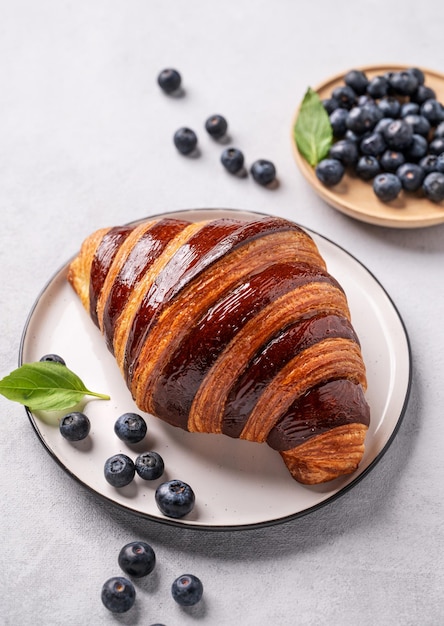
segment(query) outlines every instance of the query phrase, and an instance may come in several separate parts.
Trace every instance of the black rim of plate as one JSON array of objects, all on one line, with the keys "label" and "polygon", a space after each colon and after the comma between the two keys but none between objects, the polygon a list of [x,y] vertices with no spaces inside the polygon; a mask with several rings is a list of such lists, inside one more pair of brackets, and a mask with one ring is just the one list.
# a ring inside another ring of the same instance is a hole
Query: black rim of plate
[{"label": "black rim of plate", "polygon": [[[387,442],[367,467],[346,485],[324,500],[310,507],[298,512],[278,518],[252,523],[234,525],[211,525],[188,522],[185,517],[180,520],[152,515],[122,504],[97,491],[85,483],[63,463],[45,441],[37,425],[36,419],[32,412],[25,406],[26,412],[33,428],[44,448],[62,469],[77,482],[100,499],[143,519],[161,523],[170,526],[202,531],[229,531],[252,530],[282,524],[315,512],[333,502],[348,492],[370,473],[383,457],[391,445],[399,430],[405,414],[410,395],[412,380],[412,356],[410,342],[406,327],[397,307],[388,293],[381,283],[369,269],[351,253],[337,243],[314,230],[298,224],[304,230],[317,236],[341,250],[364,269],[380,288],[389,301],[401,325],[406,343],[408,358],[408,376],[404,399],[400,414]],[[40,300],[57,276],[63,272],[71,260],[60,267],[47,282],[38,295],[27,317],[20,341],[18,363],[20,367],[23,363],[23,353],[29,325]],[[136,224],[145,220],[167,215],[193,212],[223,212],[237,214],[241,213],[266,217],[271,214],[254,211],[213,207],[215,208],[183,209],[150,215],[140,219],[134,220],[128,224]]]}]

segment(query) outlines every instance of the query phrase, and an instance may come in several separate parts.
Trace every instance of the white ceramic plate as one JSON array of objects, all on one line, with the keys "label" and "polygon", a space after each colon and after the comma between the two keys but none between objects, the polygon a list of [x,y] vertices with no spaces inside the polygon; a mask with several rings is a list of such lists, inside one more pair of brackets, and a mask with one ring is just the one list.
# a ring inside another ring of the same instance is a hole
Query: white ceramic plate
[{"label": "white ceramic plate", "polygon": [[[130,448],[114,435],[114,422],[123,412],[138,411],[116,365],[99,332],[87,315],[66,279],[66,265],[53,277],[37,299],[24,330],[19,362],[34,362],[46,353],[58,353],[64,357],[68,366],[79,375],[89,389],[111,395],[111,401],[91,400],[84,409],[92,423],[90,435],[85,441],[74,444],[63,439],[58,430],[58,415],[51,413],[37,415],[28,411],[32,425],[48,452],[74,478],[100,496],[137,514],[166,523],[189,527],[220,529],[247,528],[279,522],[310,512],[348,490],[372,468],[389,446],[400,424],[409,394],[411,369],[409,342],[401,319],[392,301],[380,284],[363,265],[341,248],[316,233],[311,233],[327,263],[329,270],[341,283],[348,297],[354,326],[360,338],[368,373],[368,399],[371,409],[371,425],[366,442],[366,453],[358,471],[354,475],[314,487],[303,486],[292,479],[278,454],[267,446],[229,438],[221,435],[190,434],[147,415],[148,433],[144,441]],[[166,473],[160,480],[149,482],[137,478],[128,486],[119,490],[112,487],[104,480],[103,465],[109,456],[123,451],[134,459],[142,450],[157,450],[165,459]],[[189,516],[177,521],[164,517],[157,508],[154,498],[155,489],[161,481],[177,477],[189,483],[196,493],[196,507]],[[167,214],[192,220],[233,214],[232,210],[198,210]],[[235,212],[238,217],[258,217],[257,213]]]},{"label": "white ceramic plate", "polygon": [[[317,178],[313,168],[306,162],[297,149],[293,135],[293,129],[299,111],[298,107],[292,126],[292,146],[295,159],[303,175],[319,196],[336,209],[349,216],[361,221],[382,226],[396,228],[422,228],[444,223],[444,203],[436,204],[417,194],[407,194],[402,191],[400,195],[394,202],[384,203],[378,200],[373,191],[371,183],[361,180],[357,176],[346,173],[340,184],[330,188],[324,187]],[[444,103],[444,75],[435,71],[422,68],[425,76],[425,84],[435,90],[437,99]],[[344,84],[345,71],[329,78],[314,88],[322,99],[329,97],[334,88]],[[369,78],[384,74],[389,71],[399,71],[407,67],[393,64],[361,67]]]}]

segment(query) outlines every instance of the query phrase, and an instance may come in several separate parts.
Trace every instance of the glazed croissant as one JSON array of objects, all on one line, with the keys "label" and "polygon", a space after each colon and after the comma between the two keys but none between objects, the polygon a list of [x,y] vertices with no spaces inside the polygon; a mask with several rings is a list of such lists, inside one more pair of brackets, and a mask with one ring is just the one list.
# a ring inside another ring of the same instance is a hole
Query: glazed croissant
[{"label": "glazed croissant", "polygon": [[352,326],[346,297],[340,285],[329,273],[313,239],[295,224],[282,218],[267,217],[246,221],[228,218],[191,223],[182,219],[155,219],[134,225],[100,229],[85,240],[77,257],[69,264],[68,279],[96,325],[100,328],[139,409],[189,431],[222,434],[268,444],[279,452],[295,480],[307,484],[321,483],[356,470],[364,453],[364,442],[369,423],[369,408],[365,399],[366,375],[358,339]]}]

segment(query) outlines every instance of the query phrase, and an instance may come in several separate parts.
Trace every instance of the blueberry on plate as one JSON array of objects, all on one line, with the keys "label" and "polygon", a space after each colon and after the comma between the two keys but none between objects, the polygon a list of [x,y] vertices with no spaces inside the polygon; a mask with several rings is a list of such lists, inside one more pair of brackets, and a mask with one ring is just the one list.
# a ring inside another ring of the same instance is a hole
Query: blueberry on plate
[{"label": "blueberry on plate", "polygon": [[419,104],[409,101],[408,101],[401,104],[400,112],[399,117],[404,118],[408,115],[415,115],[419,114],[420,108]]},{"label": "blueberry on plate", "polygon": [[326,186],[331,187],[339,183],[342,179],[345,172],[345,168],[342,162],[337,159],[327,158],[318,163],[315,168],[315,173],[320,182]]},{"label": "blueberry on plate", "polygon": [[356,165],[355,171],[359,178],[363,180],[372,180],[375,176],[381,172],[381,169],[379,161],[376,157],[372,156],[361,156]]},{"label": "blueberry on plate", "polygon": [[242,170],[244,163],[244,156],[242,152],[238,149],[233,147],[229,147],[222,152],[221,158],[221,162],[225,169],[232,174],[236,174]]},{"label": "blueberry on plate", "polygon": [[177,130],[174,135],[174,143],[178,151],[182,154],[187,155],[194,151],[197,145],[197,136],[195,132],[191,129],[186,127],[182,127]]},{"label": "blueberry on plate", "polygon": [[436,138],[440,137],[444,137],[444,122],[442,122],[438,124],[438,125],[435,129],[433,137]]},{"label": "blueberry on plate", "polygon": [[389,82],[385,76],[374,76],[369,82],[367,88],[367,92],[372,98],[377,99],[382,98],[388,94],[389,90]]},{"label": "blueberry on plate", "polygon": [[41,362],[54,362],[58,363],[62,365],[66,365],[65,361],[62,357],[57,354],[47,354],[43,356],[40,359]]},{"label": "blueberry on plate", "polygon": [[428,147],[430,155],[431,154],[439,155],[443,153],[444,153],[444,138],[442,137],[437,137],[431,141]]},{"label": "blueberry on plate", "polygon": [[419,134],[413,134],[413,135],[411,144],[405,149],[404,153],[406,158],[410,161],[418,161],[426,155],[429,148],[429,145],[426,138]]},{"label": "blueberry on plate", "polygon": [[418,82],[418,85],[423,85],[425,81],[425,77],[424,73],[421,69],[416,67],[411,67],[408,71],[412,73],[416,78]]},{"label": "blueberry on plate", "polygon": [[161,512],[168,517],[175,518],[181,518],[191,512],[194,507],[195,499],[195,495],[191,487],[186,483],[177,479],[173,479],[158,486],[155,493],[155,500],[158,507]]},{"label": "blueberry on plate", "polygon": [[83,412],[71,412],[62,418],[59,424],[59,429],[62,436],[69,441],[80,441],[86,438],[90,431],[91,426],[89,418]]},{"label": "blueberry on plate", "polygon": [[374,178],[373,187],[374,192],[379,199],[384,202],[389,202],[395,199],[399,194],[402,188],[401,180],[393,173],[381,173]]},{"label": "blueberry on plate", "polygon": [[382,119],[382,113],[376,105],[368,104],[354,107],[349,113],[345,121],[347,128],[358,134],[362,134],[373,129],[376,124]]},{"label": "blueberry on plate", "polygon": [[391,172],[395,172],[405,162],[405,158],[403,153],[397,151],[391,150],[387,150],[380,156],[380,163],[384,171]]},{"label": "blueberry on plate", "polygon": [[419,85],[418,79],[412,71],[406,70],[402,70],[398,72],[393,72],[390,78],[390,85],[391,87],[397,95],[405,96],[409,96],[416,92]]},{"label": "blueberry on plate", "polygon": [[439,171],[438,162],[438,155],[428,154],[422,158],[419,162],[419,164],[424,171],[426,175],[434,171]]},{"label": "blueberry on plate", "polygon": [[153,571],[156,563],[156,558],[154,550],[148,543],[141,541],[134,541],[123,546],[119,553],[118,560],[118,564],[125,573],[135,578],[140,578],[148,575]]},{"label": "blueberry on plate", "polygon": [[384,117],[379,120],[374,128],[374,132],[378,132],[384,135],[384,131],[390,123],[394,121],[394,118]]},{"label": "blueberry on plate", "polygon": [[216,114],[211,116],[206,120],[205,125],[206,130],[210,136],[216,139],[222,138],[226,133],[228,128],[228,124],[225,118],[222,115]]},{"label": "blueberry on plate", "polygon": [[356,163],[359,155],[357,146],[355,142],[351,140],[347,139],[342,139],[333,144],[329,152],[329,158],[336,159],[342,162],[346,166],[352,165]]},{"label": "blueberry on plate", "polygon": [[433,125],[437,125],[444,120],[444,108],[442,104],[435,99],[432,98],[425,101],[421,106],[421,114]]},{"label": "blueberry on plate", "polygon": [[136,593],[133,583],[124,577],[119,576],[108,579],[103,585],[101,595],[102,602],[108,610],[114,613],[122,613],[126,612],[134,605]]},{"label": "blueberry on plate", "polygon": [[322,100],[322,105],[323,103],[324,108],[329,115],[336,109],[339,107],[339,102],[333,97],[329,97],[331,98],[326,98]]},{"label": "blueberry on plate", "polygon": [[392,96],[387,96],[381,99],[380,99],[377,106],[385,117],[397,118],[400,114],[401,109],[401,105],[398,99]]},{"label": "blueberry on plate", "polygon": [[172,597],[180,606],[192,606],[196,604],[201,600],[203,593],[203,585],[201,581],[197,576],[190,574],[183,574],[173,581],[171,588]]},{"label": "blueberry on plate", "polygon": [[255,181],[261,185],[265,186],[271,183],[275,180],[276,176],[276,169],[274,165],[271,161],[263,159],[259,159],[254,162],[251,167],[251,173]]},{"label": "blueberry on plate", "polygon": [[427,137],[431,128],[430,122],[423,115],[410,113],[406,115],[403,119],[412,126],[413,132],[415,134],[419,134]]},{"label": "blueberry on plate", "polygon": [[438,203],[444,200],[444,173],[440,172],[430,172],[425,178],[423,182],[423,189],[425,194],[427,198],[434,202]]},{"label": "blueberry on plate", "polygon": [[349,86],[357,95],[361,95],[365,94],[369,82],[367,77],[365,73],[360,70],[352,69],[345,75],[344,80],[345,84]]},{"label": "blueberry on plate", "polygon": [[167,68],[160,72],[157,79],[158,83],[161,88],[165,93],[169,94],[173,93],[179,89],[181,85],[181,77],[180,73],[176,70],[171,68]]},{"label": "blueberry on plate", "polygon": [[385,151],[387,147],[382,134],[378,132],[373,132],[363,139],[360,143],[360,151],[363,155],[374,156],[376,157],[380,155]]},{"label": "blueberry on plate", "polygon": [[424,171],[419,165],[412,163],[405,163],[400,166],[396,172],[397,176],[401,182],[403,188],[407,191],[417,191],[421,187],[424,177]]},{"label": "blueberry on plate", "polygon": [[135,466],[136,472],[143,480],[155,480],[161,477],[164,471],[164,462],[161,456],[156,451],[149,451],[140,454],[135,461]]},{"label": "blueberry on plate", "polygon": [[104,466],[104,476],[108,483],[114,487],[120,488],[130,484],[134,478],[135,474],[135,468],[134,463],[131,458],[124,454],[120,453],[107,459]]},{"label": "blueberry on plate", "polygon": [[345,134],[347,130],[347,119],[349,115],[349,110],[339,107],[332,112],[329,117],[330,122],[332,129],[333,134],[335,138],[342,138]]},{"label": "blueberry on plate", "polygon": [[332,97],[336,99],[339,103],[339,107],[349,110],[353,107],[356,101],[357,94],[355,92],[350,86],[346,85],[341,85],[332,90]]},{"label": "blueberry on plate", "polygon": [[383,131],[383,135],[388,147],[393,149],[402,151],[410,145],[413,135],[413,127],[404,119],[396,119],[388,125]]},{"label": "blueberry on plate", "polygon": [[115,421],[114,430],[118,438],[127,443],[134,444],[140,442],[145,436],[147,432],[147,425],[144,419],[139,414],[133,413],[124,413]]},{"label": "blueberry on plate", "polygon": [[417,90],[410,96],[410,100],[421,105],[427,100],[436,98],[436,92],[431,88],[425,85],[419,85]]}]

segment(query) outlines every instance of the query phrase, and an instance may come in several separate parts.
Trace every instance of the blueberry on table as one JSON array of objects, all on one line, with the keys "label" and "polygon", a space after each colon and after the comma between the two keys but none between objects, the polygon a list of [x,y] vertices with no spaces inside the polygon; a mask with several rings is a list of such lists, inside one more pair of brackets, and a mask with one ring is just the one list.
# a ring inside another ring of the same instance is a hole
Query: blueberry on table
[{"label": "blueberry on table", "polygon": [[221,158],[221,162],[225,169],[232,174],[236,174],[242,170],[244,163],[244,156],[242,152],[238,149],[233,147],[229,147],[222,152]]},{"label": "blueberry on table", "polygon": [[355,170],[357,175],[363,180],[367,180],[367,181],[372,179],[381,172],[381,169],[379,161],[376,157],[372,156],[362,156],[357,162]]},{"label": "blueberry on table", "polygon": [[118,438],[127,443],[134,444],[143,440],[147,432],[147,426],[145,420],[139,414],[133,413],[124,413],[115,421],[114,430]]},{"label": "blueberry on table", "polygon": [[417,191],[421,186],[425,175],[424,171],[418,164],[410,163],[405,163],[400,166],[396,172],[397,177],[400,179],[403,188],[407,191]]},{"label": "blueberry on table", "polygon": [[176,91],[180,88],[181,84],[181,77],[180,73],[176,70],[172,68],[168,68],[163,70],[159,73],[157,81],[162,90],[166,93],[170,94]]},{"label": "blueberry on table", "polygon": [[226,133],[228,128],[228,124],[226,120],[222,115],[217,114],[211,116],[206,120],[205,125],[206,130],[210,136],[216,139],[222,138]]},{"label": "blueberry on table", "polygon": [[365,94],[369,82],[365,72],[360,70],[352,69],[345,75],[344,80],[345,84],[352,88],[357,95],[361,95]]},{"label": "blueberry on table", "polygon": [[114,613],[122,613],[126,612],[134,605],[136,593],[133,583],[124,577],[119,576],[108,579],[103,585],[101,595],[103,605],[110,611]]},{"label": "blueberry on table", "polygon": [[326,158],[319,162],[315,168],[315,173],[320,182],[326,186],[331,187],[339,183],[342,179],[345,172],[345,167],[338,159]]},{"label": "blueberry on table", "polygon": [[195,132],[191,129],[186,127],[182,127],[177,130],[174,135],[173,139],[176,147],[178,151],[182,154],[187,155],[194,151],[197,145],[197,136]]},{"label": "blueberry on table", "polygon": [[395,199],[399,194],[402,188],[401,180],[393,173],[381,173],[374,178],[373,185],[373,189],[377,197],[384,202],[389,202]]},{"label": "blueberry on table", "polygon": [[423,182],[423,189],[425,194],[427,198],[434,202],[438,203],[444,200],[444,173],[440,172],[430,172],[425,178]]},{"label": "blueberry on table", "polygon": [[155,480],[161,477],[164,471],[164,462],[161,456],[156,451],[149,451],[140,454],[135,461],[135,466],[136,472],[143,480]]},{"label": "blueberry on table", "polygon": [[91,426],[89,418],[83,412],[71,412],[62,418],[59,424],[59,429],[62,436],[69,441],[80,441],[86,438],[90,431]]},{"label": "blueberry on table", "polygon": [[124,454],[120,453],[107,459],[104,466],[104,476],[108,483],[114,487],[120,488],[130,484],[134,478],[135,474],[135,468],[134,463],[131,458]]},{"label": "blueberry on table", "polygon": [[177,479],[173,479],[158,486],[155,493],[155,500],[158,507],[161,512],[168,517],[175,518],[181,518],[191,512],[194,506],[195,500],[195,495],[191,487],[186,483]]},{"label": "blueberry on table", "polygon": [[271,161],[263,159],[259,159],[254,162],[251,167],[251,173],[255,181],[260,185],[265,186],[271,183],[275,180],[276,176],[276,169],[274,165]]},{"label": "blueberry on table", "polygon": [[121,548],[118,558],[118,564],[125,573],[135,578],[140,578],[148,575],[153,571],[156,563],[156,558],[154,550],[148,543],[141,541],[136,541],[128,543]]},{"label": "blueberry on table", "polygon": [[173,599],[181,606],[192,606],[196,604],[201,600],[203,593],[203,585],[201,581],[197,576],[190,574],[184,574],[173,581],[171,591]]},{"label": "blueberry on table", "polygon": [[66,365],[65,361],[62,357],[57,354],[47,354],[43,356],[40,359],[41,362],[54,362],[58,363],[62,365]]}]

